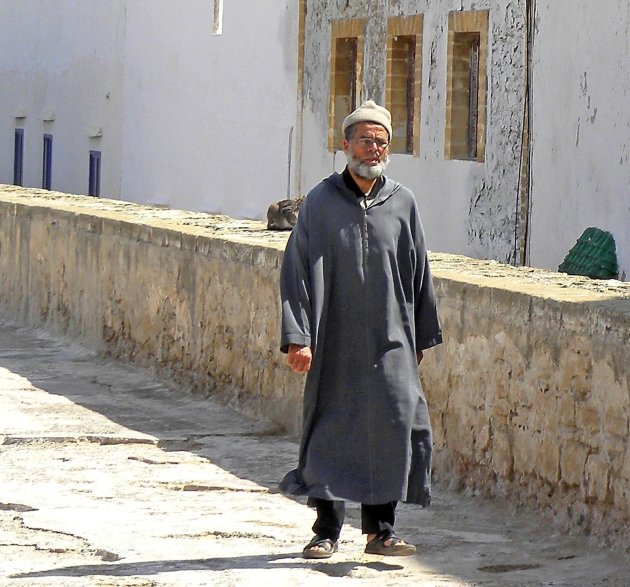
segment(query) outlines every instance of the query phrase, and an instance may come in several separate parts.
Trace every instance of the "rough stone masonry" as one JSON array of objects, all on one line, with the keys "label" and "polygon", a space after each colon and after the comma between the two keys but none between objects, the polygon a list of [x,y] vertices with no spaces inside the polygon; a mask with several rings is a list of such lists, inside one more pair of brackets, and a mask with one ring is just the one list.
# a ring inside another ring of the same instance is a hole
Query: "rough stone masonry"
[{"label": "rough stone masonry", "polygon": [[[446,483],[540,507],[567,529],[581,530],[604,543],[626,548],[630,538],[630,454],[628,438],[630,413],[628,342],[630,337],[630,285],[616,281],[596,281],[433,252],[432,261],[446,343],[428,353],[420,371],[431,408],[435,437],[435,477]],[[300,426],[302,378],[290,372],[277,348],[279,306],[276,283],[286,235],[266,231],[263,223],[140,206],[124,202],[0,186],[0,307],[21,322],[73,337],[94,350],[137,363],[201,393],[218,393],[224,402],[297,433]]]}]

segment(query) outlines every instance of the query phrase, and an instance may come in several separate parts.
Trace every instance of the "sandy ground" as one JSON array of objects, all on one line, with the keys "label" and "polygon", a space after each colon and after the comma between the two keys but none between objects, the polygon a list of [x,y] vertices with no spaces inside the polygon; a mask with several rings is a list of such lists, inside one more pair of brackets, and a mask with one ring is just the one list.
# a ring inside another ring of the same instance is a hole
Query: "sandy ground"
[{"label": "sandy ground", "polygon": [[592,546],[584,539],[565,536],[538,515],[482,499],[435,488],[434,504],[428,509],[400,505],[397,532],[419,547],[416,556],[398,559],[364,555],[356,504],[350,504],[339,553],[327,561],[305,561],[299,553],[311,536],[312,513],[301,500],[293,500],[277,492],[276,483],[295,463],[298,445],[265,423],[254,422],[212,401],[173,388],[139,369],[110,361],[72,344],[0,319],[0,585],[127,586],[329,586],[341,585],[408,586],[523,586],[546,585],[593,586],[630,585],[630,559]]}]

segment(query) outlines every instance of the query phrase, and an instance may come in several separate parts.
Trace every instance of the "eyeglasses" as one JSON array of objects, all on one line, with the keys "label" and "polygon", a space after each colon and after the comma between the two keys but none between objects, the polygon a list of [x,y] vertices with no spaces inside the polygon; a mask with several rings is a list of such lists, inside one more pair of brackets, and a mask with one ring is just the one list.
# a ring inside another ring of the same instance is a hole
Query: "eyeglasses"
[{"label": "eyeglasses", "polygon": [[362,138],[355,140],[361,148],[365,149],[370,148],[373,144],[377,150],[383,150],[387,148],[390,143],[382,139]]}]

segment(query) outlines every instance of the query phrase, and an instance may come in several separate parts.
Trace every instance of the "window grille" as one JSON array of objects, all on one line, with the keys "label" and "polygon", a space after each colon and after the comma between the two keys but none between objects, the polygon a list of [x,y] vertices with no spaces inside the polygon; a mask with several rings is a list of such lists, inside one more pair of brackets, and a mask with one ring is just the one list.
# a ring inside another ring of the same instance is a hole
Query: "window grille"
[{"label": "window grille", "polygon": [[387,34],[387,47],[386,106],[392,114],[392,125],[393,135],[389,152],[419,155],[421,75],[422,67],[422,40],[423,18],[422,14],[403,17],[393,17],[388,19]]},{"label": "window grille", "polygon": [[52,154],[53,136],[49,134],[44,134],[43,139],[43,150],[42,173],[42,189],[51,190],[52,166]]},{"label": "window grille", "polygon": [[488,11],[454,12],[449,15],[447,90],[447,106],[445,155],[447,159],[456,159],[478,161],[484,161],[485,139],[487,82],[486,77]]},{"label": "window grille", "polygon": [[343,136],[341,129],[343,119],[359,105],[362,79],[363,40],[365,24],[365,20],[333,21],[332,26],[332,34],[330,84],[329,129],[328,146],[330,150],[340,150],[343,146]]},{"label": "window grille", "polygon": [[13,184],[17,186],[23,186],[23,171],[24,149],[24,129],[15,129],[14,142],[14,154],[13,177]]},{"label": "window grille", "polygon": [[88,195],[98,197],[100,196],[101,170],[101,151],[90,150],[89,155],[89,172],[88,191]]}]

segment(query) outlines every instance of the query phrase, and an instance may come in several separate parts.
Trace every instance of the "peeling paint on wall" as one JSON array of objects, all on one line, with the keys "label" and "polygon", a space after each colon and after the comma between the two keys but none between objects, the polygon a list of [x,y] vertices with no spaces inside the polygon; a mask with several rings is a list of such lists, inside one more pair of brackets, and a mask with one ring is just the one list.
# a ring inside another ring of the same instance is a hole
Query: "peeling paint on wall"
[{"label": "peeling paint on wall", "polygon": [[489,118],[485,167],[485,174],[473,192],[470,204],[468,233],[469,243],[476,256],[488,256],[504,263],[516,263],[519,242],[515,238],[516,229],[522,132],[524,117],[526,68],[524,52],[526,36],[523,2],[509,2],[503,12],[495,11],[491,13],[489,42],[490,48],[489,98],[488,102]]},{"label": "peeling paint on wall", "polygon": [[[475,2],[454,0],[339,0],[335,2],[309,0],[305,36],[305,118],[311,121],[311,127],[305,128],[303,145],[306,163],[309,151],[315,164],[308,169],[304,184],[311,186],[331,171],[321,166],[317,169],[316,157],[325,143],[328,121],[330,38],[330,22],[337,19],[368,18],[365,36],[362,99],[372,98],[382,103],[385,95],[386,73],[386,33],[388,16],[424,15],[420,145],[419,157],[393,155],[391,169],[410,180],[405,181],[416,194],[429,193],[432,197],[423,199],[423,215],[434,243],[439,243],[439,249],[511,263],[515,261],[520,160],[526,81],[524,49],[526,41],[525,0],[484,0]],[[490,10],[486,151],[484,162],[446,161],[444,155],[448,13],[457,10]],[[334,165],[343,163],[330,154]],[[444,208],[451,210],[451,214],[443,214]]]}]

